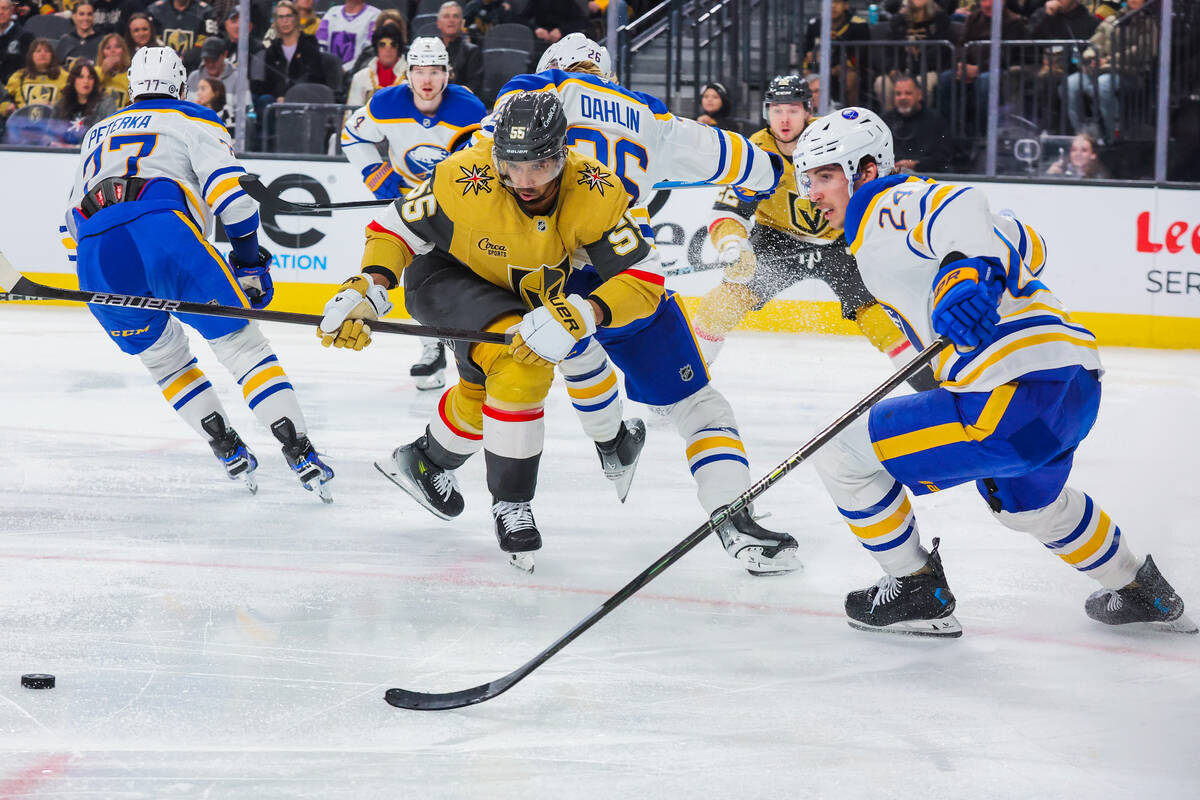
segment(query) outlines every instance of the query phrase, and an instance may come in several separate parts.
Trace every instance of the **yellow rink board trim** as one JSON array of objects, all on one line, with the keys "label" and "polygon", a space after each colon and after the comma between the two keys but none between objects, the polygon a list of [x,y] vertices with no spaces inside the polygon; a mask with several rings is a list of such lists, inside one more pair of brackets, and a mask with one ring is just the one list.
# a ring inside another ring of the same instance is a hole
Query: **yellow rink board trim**
[{"label": "yellow rink board trim", "polygon": [[[1166,317],[1072,311],[1071,320],[1093,331],[1101,346],[1121,346],[1169,349],[1200,349],[1200,318]],[[738,329],[791,333],[817,333],[862,336],[856,324],[842,318],[837,301],[773,300],[760,311],[750,312]],[[272,310],[308,313],[320,313],[326,301],[336,293],[337,284],[289,283],[277,283]],[[29,279],[47,285],[73,289],[78,288],[75,275],[60,273],[28,273]],[[403,304],[403,290],[397,289],[390,293],[396,307],[388,318],[407,319]],[[694,316],[700,298],[684,297],[683,302],[689,313]],[[68,305],[63,301],[36,301],[49,304]]]}]

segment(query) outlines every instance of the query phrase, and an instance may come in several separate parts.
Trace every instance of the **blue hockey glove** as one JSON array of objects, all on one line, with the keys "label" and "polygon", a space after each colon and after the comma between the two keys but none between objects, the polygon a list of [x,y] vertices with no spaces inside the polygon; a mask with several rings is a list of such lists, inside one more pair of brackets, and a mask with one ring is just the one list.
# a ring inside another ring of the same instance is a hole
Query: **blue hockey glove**
[{"label": "blue hockey glove", "polygon": [[272,301],[274,294],[273,280],[268,270],[273,256],[265,247],[259,244],[256,262],[243,261],[236,252],[230,253],[229,261],[238,282],[254,309],[263,309]]},{"label": "blue hockey glove", "polygon": [[934,283],[934,305],[931,317],[932,326],[936,332],[947,337],[960,349],[971,349],[989,344],[996,338],[999,319],[997,301],[1004,288],[1004,271],[998,260],[990,257],[978,257],[949,260],[937,274]]},{"label": "blue hockey glove", "polygon": [[402,177],[392,169],[391,165],[385,162],[379,162],[363,168],[362,173],[364,182],[377,199],[392,199],[399,198],[403,193],[404,186]]}]

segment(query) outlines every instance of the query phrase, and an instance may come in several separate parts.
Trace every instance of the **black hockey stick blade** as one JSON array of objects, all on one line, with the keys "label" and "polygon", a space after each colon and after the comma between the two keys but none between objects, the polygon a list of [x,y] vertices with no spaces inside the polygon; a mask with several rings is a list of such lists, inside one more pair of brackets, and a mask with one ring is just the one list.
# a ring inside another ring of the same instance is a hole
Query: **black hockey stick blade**
[{"label": "black hockey stick blade", "polygon": [[384,700],[395,707],[413,710],[448,710],[485,702],[503,693],[522,680],[673,564],[709,535],[729,517],[748,505],[797,466],[840,433],[852,422],[922,369],[935,357],[952,344],[944,337],[939,337],[912,360],[781,463],[666,553],[538,655],[514,671],[498,679],[468,689],[443,693],[428,693],[399,688],[387,689]]},{"label": "black hockey stick blade", "polygon": [[[0,252],[0,289],[10,294],[46,299],[66,300],[100,305],[121,306],[178,313],[184,313],[316,326],[323,319],[321,315],[224,306],[167,299],[66,289],[48,286],[30,280],[23,275]],[[368,323],[372,331],[452,340],[502,344],[511,343],[511,337],[504,333],[418,325],[379,320]]]},{"label": "black hockey stick blade", "polygon": [[314,211],[326,211],[344,209],[382,207],[394,203],[394,199],[378,199],[321,204],[288,201],[273,193],[262,183],[258,175],[247,173],[239,176],[239,183],[249,196],[262,205],[272,207],[283,213],[302,213]]}]

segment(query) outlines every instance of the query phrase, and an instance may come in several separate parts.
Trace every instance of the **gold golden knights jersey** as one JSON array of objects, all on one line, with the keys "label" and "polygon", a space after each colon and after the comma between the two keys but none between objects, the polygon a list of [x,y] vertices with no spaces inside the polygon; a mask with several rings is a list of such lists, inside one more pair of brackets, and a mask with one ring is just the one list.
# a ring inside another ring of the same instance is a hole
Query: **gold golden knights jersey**
[{"label": "gold golden knights jersey", "polygon": [[[730,188],[725,189],[714,204],[714,216],[709,226],[711,239],[715,242],[741,229],[741,235],[747,235],[754,222],[798,237],[805,242],[823,245],[832,243],[843,231],[830,227],[824,216],[809,200],[801,198],[798,192],[794,170],[786,169],[774,193],[766,199],[755,201],[744,200]],[[779,154],[789,163],[790,157],[781,155],[769,128],[764,128],[749,137],[750,142],[767,151]]]},{"label": "gold golden knights jersey", "polygon": [[657,252],[628,212],[628,199],[620,180],[605,165],[568,150],[556,205],[547,215],[528,216],[496,176],[491,139],[483,137],[472,146],[451,155],[436,166],[431,176],[397,201],[368,226],[362,271],[384,275],[391,289],[413,257],[436,249],[449,255],[492,284],[509,289],[533,309],[546,297],[561,293],[571,269],[590,263],[604,281],[591,296],[605,312],[601,325],[619,327],[654,313],[663,296],[664,282]]}]

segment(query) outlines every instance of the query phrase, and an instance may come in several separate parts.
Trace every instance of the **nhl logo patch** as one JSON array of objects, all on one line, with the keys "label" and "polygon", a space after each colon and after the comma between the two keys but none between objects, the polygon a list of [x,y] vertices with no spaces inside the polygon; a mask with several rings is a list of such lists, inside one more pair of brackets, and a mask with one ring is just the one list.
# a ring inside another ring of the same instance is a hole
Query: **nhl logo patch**
[{"label": "nhl logo patch", "polygon": [[686,365],[679,369],[679,374],[682,381],[687,382],[691,381],[694,376],[694,371],[691,365]]},{"label": "nhl logo patch", "polygon": [[422,121],[422,125],[427,128],[431,126],[432,125],[432,121],[428,118],[424,118]]},{"label": "nhl logo patch", "polygon": [[538,231],[544,233],[548,227],[547,223],[545,219],[538,219],[536,225]]}]

